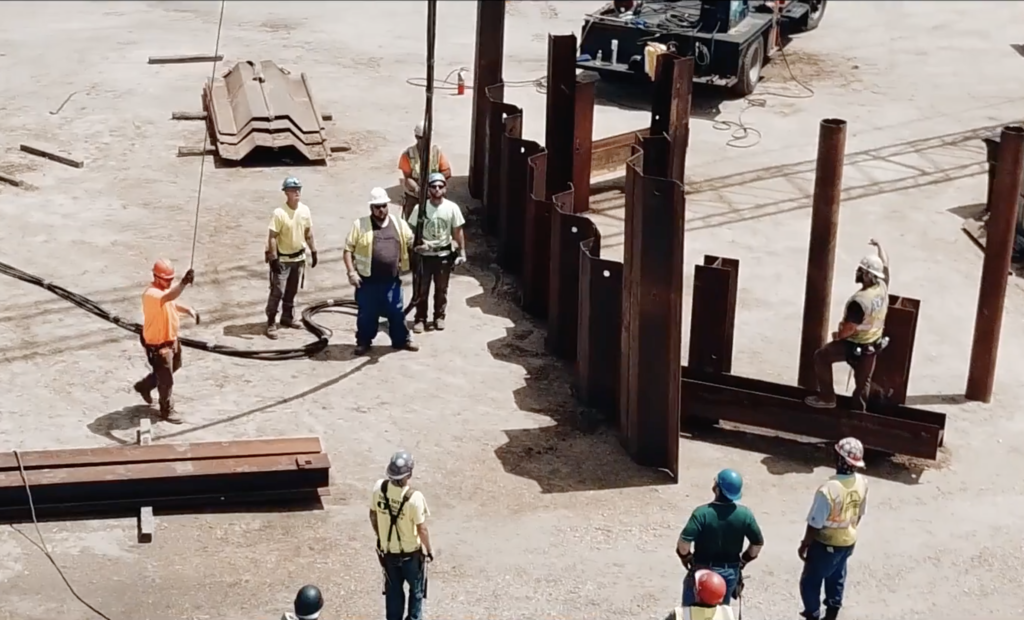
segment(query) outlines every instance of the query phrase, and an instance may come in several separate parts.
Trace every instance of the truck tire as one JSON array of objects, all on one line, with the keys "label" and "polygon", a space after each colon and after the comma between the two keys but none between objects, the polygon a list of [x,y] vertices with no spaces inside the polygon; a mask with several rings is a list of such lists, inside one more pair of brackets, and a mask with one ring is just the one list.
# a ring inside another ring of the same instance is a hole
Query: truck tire
[{"label": "truck tire", "polygon": [[759,37],[749,44],[742,54],[738,75],[738,81],[733,87],[733,92],[740,97],[746,97],[753,93],[759,81],[764,63],[764,53],[765,47],[763,38]]},{"label": "truck tire", "polygon": [[827,0],[804,0],[808,7],[808,11],[806,15],[799,25],[798,32],[808,32],[816,29],[820,24],[824,16],[827,4]]}]

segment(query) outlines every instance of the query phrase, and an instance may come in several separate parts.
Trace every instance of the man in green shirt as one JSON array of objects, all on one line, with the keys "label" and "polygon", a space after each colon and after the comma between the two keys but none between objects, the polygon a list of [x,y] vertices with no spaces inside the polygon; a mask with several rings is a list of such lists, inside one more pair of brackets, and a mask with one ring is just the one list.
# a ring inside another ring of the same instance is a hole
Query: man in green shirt
[{"label": "man in green shirt", "polygon": [[[687,571],[683,584],[682,606],[686,608],[695,604],[694,573],[700,569],[709,569],[720,575],[726,581],[726,592],[722,604],[727,606],[733,597],[744,566],[757,558],[764,543],[763,536],[754,516],[750,509],[736,503],[742,497],[742,478],[735,470],[725,469],[718,473],[713,484],[714,501],[696,508],[679,536],[676,553]],[[743,551],[744,541],[750,541],[747,549]]]}]

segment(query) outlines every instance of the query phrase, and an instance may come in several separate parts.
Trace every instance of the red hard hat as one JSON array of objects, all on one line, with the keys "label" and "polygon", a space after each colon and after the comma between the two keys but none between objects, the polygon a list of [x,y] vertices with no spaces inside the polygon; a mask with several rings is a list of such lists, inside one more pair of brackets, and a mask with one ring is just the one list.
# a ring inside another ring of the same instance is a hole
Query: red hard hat
[{"label": "red hard hat", "polygon": [[695,591],[696,597],[701,603],[711,606],[719,605],[724,600],[726,592],[726,581],[717,573],[710,570],[703,569],[697,571],[695,575]]},{"label": "red hard hat", "polygon": [[174,278],[175,272],[173,267],[169,260],[165,259],[160,259],[154,263],[153,270],[153,275],[158,278],[170,280]]}]

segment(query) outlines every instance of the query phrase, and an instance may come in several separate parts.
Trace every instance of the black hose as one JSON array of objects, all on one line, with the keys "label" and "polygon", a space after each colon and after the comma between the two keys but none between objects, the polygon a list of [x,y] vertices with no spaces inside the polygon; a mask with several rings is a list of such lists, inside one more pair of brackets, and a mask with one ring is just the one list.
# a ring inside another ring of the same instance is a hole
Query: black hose
[{"label": "black hose", "polygon": [[[330,308],[356,308],[356,301],[349,299],[319,301],[308,306],[302,312],[302,325],[317,339],[313,342],[298,348],[249,350],[183,337],[178,339],[183,346],[235,358],[268,361],[280,361],[301,359],[313,356],[325,350],[333,334],[332,330],[316,322],[313,317],[319,313]],[[4,263],[0,261],[0,274],[37,286],[97,317],[140,336],[142,330],[142,326],[110,312],[94,301],[53,283]]]}]

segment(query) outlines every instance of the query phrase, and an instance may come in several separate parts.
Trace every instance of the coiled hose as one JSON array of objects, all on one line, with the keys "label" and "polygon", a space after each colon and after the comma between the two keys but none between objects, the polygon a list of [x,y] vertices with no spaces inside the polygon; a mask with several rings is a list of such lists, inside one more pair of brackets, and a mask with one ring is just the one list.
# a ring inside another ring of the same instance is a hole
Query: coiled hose
[{"label": "coiled hose", "polygon": [[[330,308],[356,308],[356,301],[348,299],[321,301],[307,306],[302,313],[302,323],[306,330],[315,337],[315,341],[298,348],[253,350],[237,348],[185,337],[178,338],[183,346],[233,358],[267,361],[281,361],[301,359],[313,356],[325,350],[333,334],[332,330],[316,322],[313,317],[317,314]],[[43,289],[95,316],[133,333],[141,336],[142,326],[110,312],[94,301],[53,283],[0,261],[0,273]]]}]

